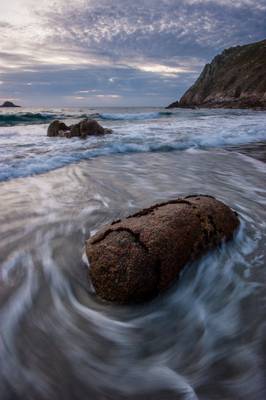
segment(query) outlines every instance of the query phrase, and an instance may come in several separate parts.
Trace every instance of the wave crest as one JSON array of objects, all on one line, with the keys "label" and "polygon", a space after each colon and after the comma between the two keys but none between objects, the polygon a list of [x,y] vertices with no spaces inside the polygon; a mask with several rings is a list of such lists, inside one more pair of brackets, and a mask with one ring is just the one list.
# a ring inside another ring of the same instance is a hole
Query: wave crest
[{"label": "wave crest", "polygon": [[25,112],[27,113],[5,114],[0,114],[0,126],[9,126],[22,125],[41,124],[49,122],[58,117],[56,114],[40,113],[35,113]]},{"label": "wave crest", "polygon": [[106,113],[96,114],[96,118],[98,118],[102,120],[117,121],[138,121],[154,119],[166,117],[171,117],[173,113],[169,111],[161,111],[159,112],[155,112],[135,113]]},{"label": "wave crest", "polygon": [[9,126],[22,125],[26,125],[43,124],[48,123],[56,119],[77,119],[88,118],[106,121],[140,121],[171,117],[173,113],[169,111],[162,111],[158,112],[153,112],[131,113],[84,113],[79,115],[75,114],[63,113],[59,114],[53,113],[44,113],[40,112],[36,113],[26,112],[12,113],[4,114],[0,114],[0,127]]}]

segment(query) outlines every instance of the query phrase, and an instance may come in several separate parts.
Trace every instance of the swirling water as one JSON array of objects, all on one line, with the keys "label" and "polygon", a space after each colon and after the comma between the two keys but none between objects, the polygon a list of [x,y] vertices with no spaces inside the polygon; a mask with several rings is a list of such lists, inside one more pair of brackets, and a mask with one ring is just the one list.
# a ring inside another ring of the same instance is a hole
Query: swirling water
[{"label": "swirling water", "polygon": [[[139,399],[262,400],[266,398],[266,292],[265,245],[266,228],[265,215],[266,194],[265,183],[265,163],[235,152],[228,152],[223,146],[254,142],[265,139],[265,114],[233,111],[180,110],[173,114],[154,116],[155,110],[121,110],[115,112],[92,110],[98,116],[114,114],[117,119],[102,121],[104,125],[113,128],[114,133],[106,138],[90,138],[84,141],[44,137],[47,125],[18,125],[0,128],[3,161],[1,165],[0,203],[0,400],[72,400],[76,399],[111,400]],[[149,303],[139,306],[122,307],[102,302],[89,290],[86,267],[82,260],[85,239],[104,224],[151,204],[191,193],[208,193],[224,201],[239,213],[241,225],[233,241],[217,249],[186,268],[181,278],[168,292]],[[84,115],[84,110],[78,111],[78,116]],[[73,121],[73,115],[65,117]]]}]

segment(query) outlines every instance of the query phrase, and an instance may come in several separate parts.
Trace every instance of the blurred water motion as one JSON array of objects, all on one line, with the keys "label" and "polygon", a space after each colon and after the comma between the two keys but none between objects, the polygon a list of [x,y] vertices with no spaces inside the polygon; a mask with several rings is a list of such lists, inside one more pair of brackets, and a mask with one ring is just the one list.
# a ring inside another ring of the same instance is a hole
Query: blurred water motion
[{"label": "blurred water motion", "polygon": [[[0,254],[1,259],[0,280],[0,400],[58,400],[90,399],[97,400],[151,399],[258,400],[266,399],[266,331],[265,314],[266,308],[265,231],[265,164],[240,154],[218,150],[193,150],[179,152],[121,155],[97,158],[41,175],[0,183]],[[234,241],[209,254],[199,262],[187,267],[180,281],[164,295],[147,304],[135,307],[121,307],[101,302],[89,290],[86,267],[82,261],[84,240],[102,225],[153,203],[192,193],[207,193],[215,196],[237,210],[241,219],[241,227]]]}]

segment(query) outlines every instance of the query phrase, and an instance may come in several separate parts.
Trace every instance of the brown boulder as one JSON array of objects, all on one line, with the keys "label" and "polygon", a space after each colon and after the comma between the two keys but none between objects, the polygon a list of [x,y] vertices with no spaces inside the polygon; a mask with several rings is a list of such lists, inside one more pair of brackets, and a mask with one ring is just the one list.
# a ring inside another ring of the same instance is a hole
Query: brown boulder
[{"label": "brown boulder", "polygon": [[86,242],[86,253],[90,264],[89,275],[97,295],[106,300],[121,303],[139,302],[150,299],[169,287],[177,278],[180,272],[188,262],[196,259],[208,250],[213,248],[223,241],[231,239],[235,230],[239,224],[238,216],[229,207],[212,197],[201,195],[196,195],[152,206],[122,220],[116,221],[106,226]]}]

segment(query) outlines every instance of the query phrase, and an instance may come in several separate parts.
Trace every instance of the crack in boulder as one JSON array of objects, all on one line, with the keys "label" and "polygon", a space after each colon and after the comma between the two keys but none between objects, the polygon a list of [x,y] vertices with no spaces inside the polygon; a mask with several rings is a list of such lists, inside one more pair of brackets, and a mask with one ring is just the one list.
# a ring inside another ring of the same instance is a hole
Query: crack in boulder
[{"label": "crack in boulder", "polygon": [[158,203],[148,208],[146,208],[138,212],[127,217],[125,218],[128,219],[129,219],[137,217],[145,216],[155,211],[159,208],[167,205],[176,204],[185,204],[189,205],[191,204],[187,201],[183,199],[174,199],[166,202]]}]

